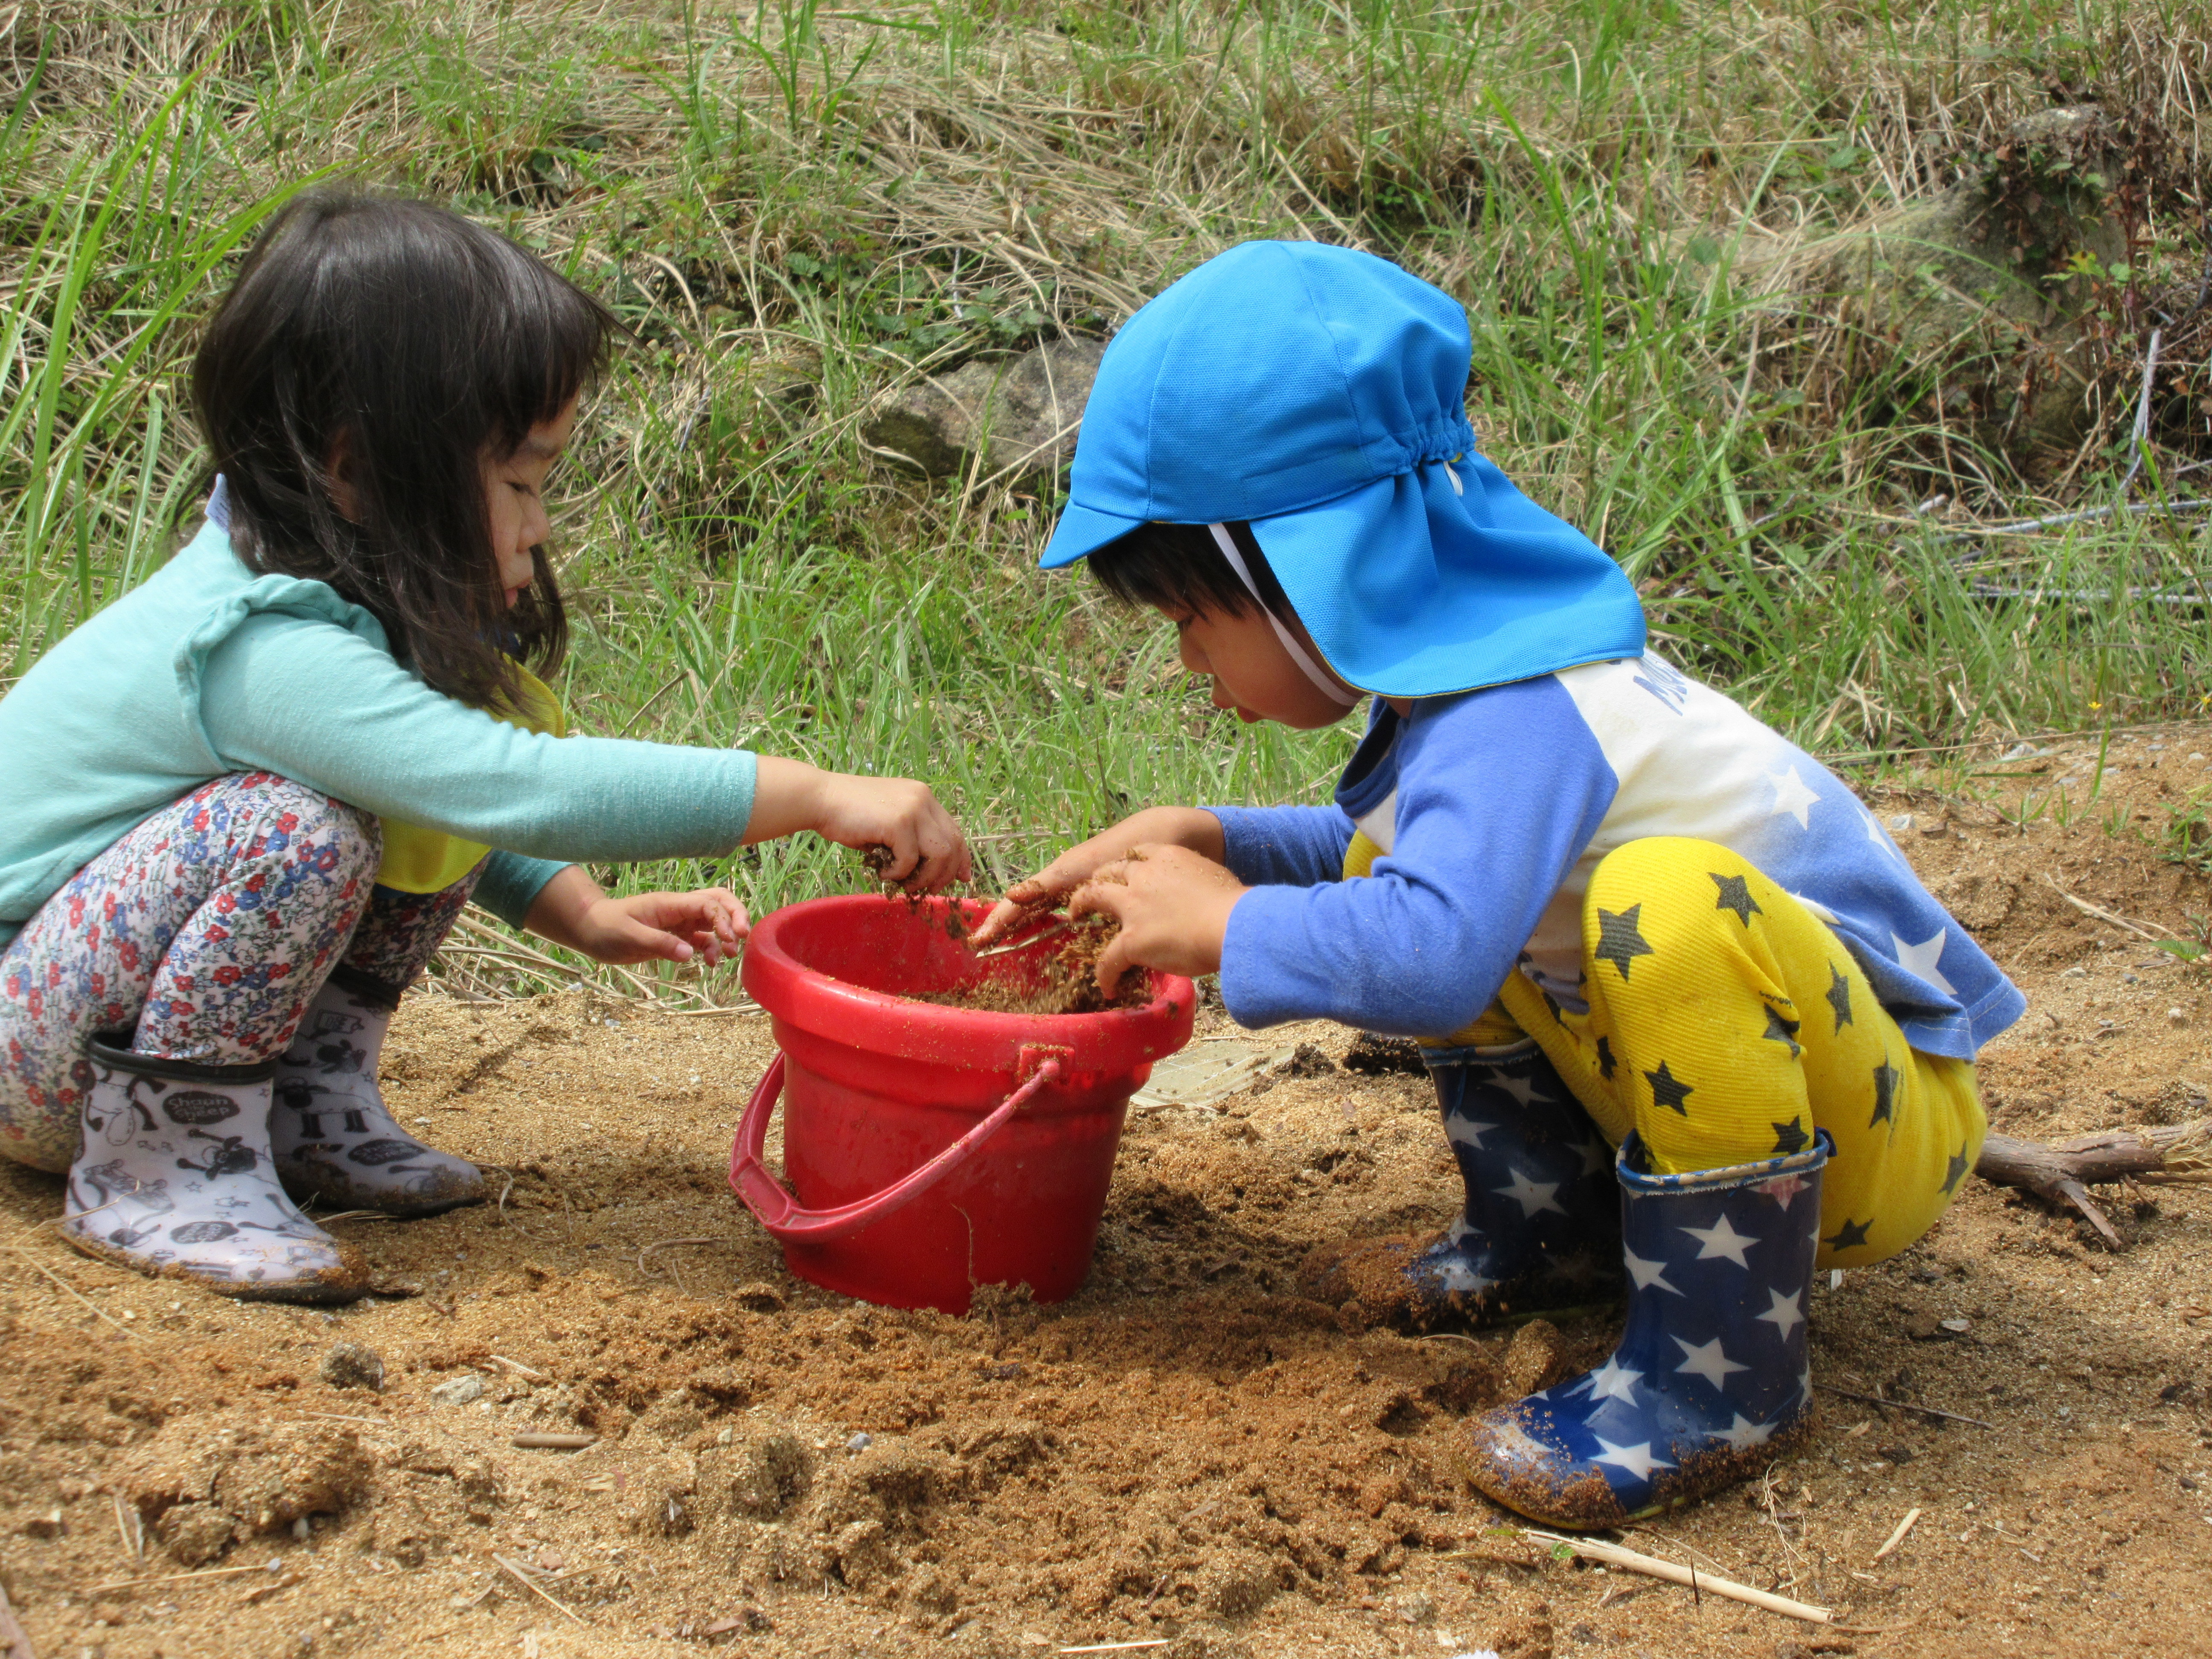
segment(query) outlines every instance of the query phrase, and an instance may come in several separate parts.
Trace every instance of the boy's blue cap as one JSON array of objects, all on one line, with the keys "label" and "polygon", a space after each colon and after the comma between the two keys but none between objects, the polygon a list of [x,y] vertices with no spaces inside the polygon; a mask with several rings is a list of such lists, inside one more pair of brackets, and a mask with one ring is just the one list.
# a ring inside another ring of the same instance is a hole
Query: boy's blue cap
[{"label": "boy's blue cap", "polygon": [[1351,684],[1379,695],[1426,697],[1528,678],[1571,666],[1641,653],[1645,636],[1641,604],[1623,571],[1578,531],[1528,501],[1480,456],[1463,409],[1472,350],[1465,311],[1450,296],[1371,254],[1310,242],[1250,241],[1201,264],[1140,309],[1109,345],[1087,403],[1071,475],[1071,495],[1040,564],[1066,567],[1150,520],[1199,524],[1247,520],[1292,605],[1332,668]]}]

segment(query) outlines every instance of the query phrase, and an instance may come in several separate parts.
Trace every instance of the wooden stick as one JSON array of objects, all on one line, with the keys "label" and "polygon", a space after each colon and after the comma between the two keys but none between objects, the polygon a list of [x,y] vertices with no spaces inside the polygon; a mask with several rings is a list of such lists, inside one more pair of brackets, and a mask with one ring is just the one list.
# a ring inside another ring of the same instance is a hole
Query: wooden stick
[{"label": "wooden stick", "polygon": [[577,1622],[587,1624],[591,1622],[551,1595],[535,1583],[521,1565],[506,1556],[495,1553],[492,1557],[495,1563],[520,1583]]},{"label": "wooden stick", "polygon": [[491,1360],[529,1380],[544,1382],[551,1380],[550,1375],[501,1354],[494,1353],[488,1356]]},{"label": "wooden stick", "polygon": [[1876,1551],[1872,1559],[1877,1563],[1887,1558],[1899,1547],[1917,1522],[1923,1511],[1917,1506],[1910,1509],[1883,1545]]},{"label": "wooden stick", "polygon": [[599,1437],[595,1434],[539,1431],[522,1431],[512,1436],[511,1443],[517,1448],[581,1450],[599,1443]]},{"label": "wooden stick", "polygon": [[1064,1655],[1100,1653],[1155,1648],[1171,1645],[1168,1638],[1151,1639],[1061,1647],[1055,1650]]},{"label": "wooden stick", "polygon": [[35,1654],[27,1635],[15,1617],[3,1585],[0,1585],[0,1659],[35,1659]]},{"label": "wooden stick", "polygon": [[1940,1409],[1866,1394],[1816,1382],[1815,1389],[1844,1398],[1876,1406],[1919,1413],[1925,1416],[1991,1430],[1996,1426],[1984,1420]]},{"label": "wooden stick", "polygon": [[1707,1574],[1698,1574],[1691,1568],[1603,1541],[1523,1528],[1521,1535],[1546,1545],[1564,1546],[1577,1555],[1692,1588],[1697,1593],[1709,1593],[1804,1621],[1825,1625],[1835,1622],[1831,1609],[1786,1598]]},{"label": "wooden stick", "polygon": [[2050,1203],[2069,1205],[2087,1221],[2110,1250],[2121,1250],[2124,1242],[2086,1189],[2088,1185],[2131,1181],[2154,1184],[2212,1182],[2212,1117],[2178,1125],[2107,1129],[2050,1145],[1996,1133],[1988,1134],[1976,1165],[1976,1174],[1985,1181],[2027,1191]]},{"label": "wooden stick", "polygon": [[161,1584],[267,1571],[266,1566],[240,1566],[229,1568],[205,1570],[171,1575],[133,1578],[93,1586],[93,1593],[154,1584]]}]

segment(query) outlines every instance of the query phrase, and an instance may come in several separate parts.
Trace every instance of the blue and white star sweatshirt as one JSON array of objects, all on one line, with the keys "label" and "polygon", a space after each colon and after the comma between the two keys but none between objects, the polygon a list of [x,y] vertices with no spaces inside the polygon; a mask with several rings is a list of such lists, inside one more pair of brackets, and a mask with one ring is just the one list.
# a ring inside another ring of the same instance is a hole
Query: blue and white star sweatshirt
[{"label": "blue and white star sweatshirt", "polygon": [[[1368,731],[1328,807],[1219,808],[1231,870],[1252,889],[1235,905],[1225,936],[1220,986],[1230,1012],[1248,1027],[1320,1017],[1381,1032],[1435,1038],[1462,1030],[1476,1020],[1516,966],[1564,1006],[1579,1012],[1583,897],[1597,862],[1626,842],[1656,836],[1698,837],[1735,849],[1835,930],[1913,1048],[1966,1060],[2025,1012],[2024,997],[1924,888],[1875,818],[1830,771],[1727,698],[1649,653],[1455,696],[1417,701],[1406,719],[1376,698]],[[1357,834],[1378,850],[1365,878],[1340,878]]]}]

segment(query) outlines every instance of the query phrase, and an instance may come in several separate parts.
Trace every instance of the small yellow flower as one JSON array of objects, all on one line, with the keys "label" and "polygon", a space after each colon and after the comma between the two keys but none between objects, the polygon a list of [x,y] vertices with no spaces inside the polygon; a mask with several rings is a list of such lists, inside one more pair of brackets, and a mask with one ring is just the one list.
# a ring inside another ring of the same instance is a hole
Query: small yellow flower
[{"label": "small yellow flower", "polygon": [[2103,707],[2102,702],[2092,702],[2088,706],[2089,711],[2094,713],[2101,710]]}]

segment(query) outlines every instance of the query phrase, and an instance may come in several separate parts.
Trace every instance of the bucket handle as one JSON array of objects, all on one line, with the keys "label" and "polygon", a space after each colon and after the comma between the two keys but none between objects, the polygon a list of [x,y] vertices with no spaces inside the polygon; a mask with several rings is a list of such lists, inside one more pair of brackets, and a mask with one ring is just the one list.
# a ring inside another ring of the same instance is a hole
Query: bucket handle
[{"label": "bucket handle", "polygon": [[786,1058],[779,1052],[749,1101],[733,1146],[729,1182],[748,1209],[770,1234],[781,1240],[814,1243],[836,1239],[887,1216],[929,1189],[964,1163],[1047,1085],[1062,1076],[1060,1050],[1024,1048],[1021,1060],[1027,1079],[986,1117],[924,1164],[881,1191],[834,1208],[818,1211],[804,1208],[761,1162],[767,1128],[781,1092]]}]

